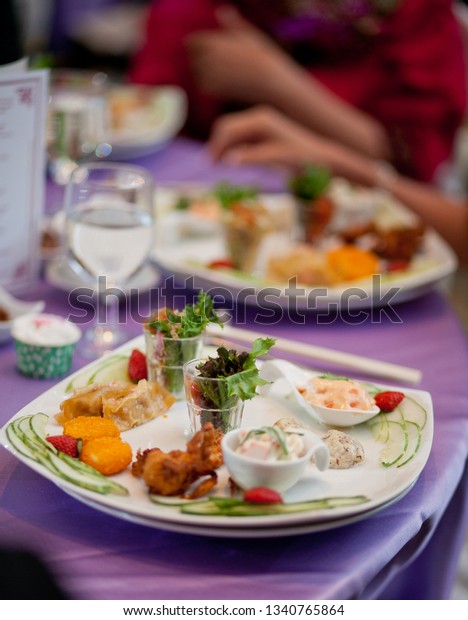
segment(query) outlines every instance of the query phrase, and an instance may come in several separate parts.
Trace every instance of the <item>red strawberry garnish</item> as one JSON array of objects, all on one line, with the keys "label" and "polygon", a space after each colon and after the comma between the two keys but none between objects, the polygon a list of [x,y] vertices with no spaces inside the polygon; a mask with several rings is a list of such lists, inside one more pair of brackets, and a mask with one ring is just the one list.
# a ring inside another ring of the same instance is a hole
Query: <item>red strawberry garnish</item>
[{"label": "red strawberry garnish", "polygon": [[128,373],[130,378],[132,382],[137,383],[141,380],[148,378],[147,366],[146,357],[140,350],[134,349],[131,354],[128,365]]},{"label": "red strawberry garnish", "polygon": [[391,412],[401,403],[405,396],[402,392],[394,391],[384,391],[377,394],[374,398],[376,405],[384,412]]},{"label": "red strawberry garnish", "polygon": [[72,457],[77,458],[79,454],[80,441],[74,437],[67,435],[59,435],[55,436],[50,436],[45,439],[52,444],[58,450],[67,454]]},{"label": "red strawberry garnish", "polygon": [[255,503],[272,504],[279,503],[283,503],[282,496],[276,491],[272,489],[265,487],[255,487],[246,491],[243,498],[245,502]]}]

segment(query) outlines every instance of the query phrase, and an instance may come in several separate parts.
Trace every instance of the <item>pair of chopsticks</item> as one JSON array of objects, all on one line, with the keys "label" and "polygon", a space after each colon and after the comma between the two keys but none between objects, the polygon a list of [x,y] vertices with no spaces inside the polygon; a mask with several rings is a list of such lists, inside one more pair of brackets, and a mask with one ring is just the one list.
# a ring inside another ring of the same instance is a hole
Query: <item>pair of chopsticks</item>
[{"label": "pair of chopsticks", "polygon": [[[421,382],[422,374],[420,370],[335,350],[294,341],[284,338],[277,338],[273,350],[286,352],[310,359],[329,363],[337,367],[345,368],[364,373],[368,375],[413,384]],[[224,324],[223,328],[216,326],[209,326],[207,330],[208,335],[221,339],[225,338],[251,344],[256,338],[263,338],[268,335]]]}]

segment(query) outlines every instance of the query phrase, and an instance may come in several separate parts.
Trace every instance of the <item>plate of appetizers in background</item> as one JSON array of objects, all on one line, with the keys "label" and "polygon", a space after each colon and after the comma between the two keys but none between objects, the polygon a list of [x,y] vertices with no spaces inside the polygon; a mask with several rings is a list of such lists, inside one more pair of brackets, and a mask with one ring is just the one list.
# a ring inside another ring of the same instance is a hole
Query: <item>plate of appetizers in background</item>
[{"label": "plate of appetizers in background", "polygon": [[[92,363],[58,383],[18,412],[0,431],[0,442],[23,463],[84,503],[115,516],[159,528],[211,536],[280,536],[332,528],[364,518],[400,499],[414,485],[424,468],[430,453],[433,434],[433,412],[430,394],[421,390],[364,384],[371,393],[383,390],[400,390],[406,397],[393,413],[381,413],[369,422],[344,430],[352,440],[361,444],[364,458],[349,468],[320,471],[311,462],[303,478],[283,495],[286,510],[273,510],[268,514],[236,516],[206,512],[207,499],[190,501],[159,496],[152,497],[142,479],[132,475],[130,466],[122,472],[105,480],[100,492],[85,487],[22,453],[18,437],[10,433],[24,419],[28,423],[39,414],[46,435],[61,435],[63,428],[55,419],[61,403],[70,398],[74,390],[87,385],[101,385],[124,378],[129,356],[133,349],[145,350],[143,337],[137,337],[105,358]],[[185,449],[190,438],[187,404],[181,399],[156,418],[122,432],[122,440],[130,444],[134,462],[138,453],[150,448],[158,448],[164,451]],[[287,385],[280,380],[269,386],[268,395],[259,395],[245,403],[242,426],[270,426],[283,423],[303,425],[322,438],[331,428],[310,418],[292,397]],[[218,481],[211,494],[219,498],[229,499],[231,491],[228,472],[223,464],[217,471]],[[289,505],[301,504],[300,512]],[[111,488],[119,488],[115,494]]]},{"label": "plate of appetizers in background", "polygon": [[[181,282],[190,279],[194,287],[217,291],[217,295],[245,303],[279,308],[293,305],[301,310],[366,308],[398,303],[421,296],[438,285],[457,268],[457,260],[451,248],[434,230],[425,228],[405,207],[383,192],[369,189],[358,191],[341,179],[334,179],[330,191],[337,205],[333,227],[316,243],[298,241],[298,205],[292,193],[242,195],[245,188],[220,184],[207,188],[165,188],[160,196],[159,233],[153,257],[163,272],[174,275]],[[364,209],[367,220],[361,219],[360,230],[351,225]],[[227,208],[225,202],[235,198]]]}]

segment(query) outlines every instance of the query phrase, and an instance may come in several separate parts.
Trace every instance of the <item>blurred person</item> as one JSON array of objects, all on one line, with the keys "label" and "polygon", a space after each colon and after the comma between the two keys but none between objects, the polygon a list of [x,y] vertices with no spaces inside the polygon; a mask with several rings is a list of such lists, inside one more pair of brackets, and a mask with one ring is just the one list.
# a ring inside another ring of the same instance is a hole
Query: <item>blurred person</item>
[{"label": "blurred person", "polygon": [[19,60],[24,55],[23,43],[19,17],[16,5],[14,0],[3,0],[0,3],[0,65],[4,65],[12,63]]},{"label": "blurred person", "polygon": [[450,160],[456,132],[462,121],[465,110],[465,71],[461,33],[453,13],[451,0],[234,0],[228,3],[212,0],[153,0],[148,18],[145,41],[130,63],[129,79],[135,83],[179,85],[186,90],[189,101],[188,133],[195,137],[205,139],[214,119],[221,113],[260,103],[268,104],[317,133],[336,140],[365,155],[391,161],[402,172],[420,180],[432,181],[439,165]]},{"label": "blurred person", "polygon": [[306,129],[275,110],[262,106],[231,114],[219,118],[215,123],[208,145],[213,158],[237,164],[265,164],[300,169],[310,163],[326,167],[332,174],[344,177],[353,182],[372,187],[379,187],[389,192],[421,218],[423,222],[437,230],[453,248],[462,264],[468,267],[468,198],[464,200],[445,195],[430,185],[404,177],[386,162],[365,156],[336,141],[331,140]]}]

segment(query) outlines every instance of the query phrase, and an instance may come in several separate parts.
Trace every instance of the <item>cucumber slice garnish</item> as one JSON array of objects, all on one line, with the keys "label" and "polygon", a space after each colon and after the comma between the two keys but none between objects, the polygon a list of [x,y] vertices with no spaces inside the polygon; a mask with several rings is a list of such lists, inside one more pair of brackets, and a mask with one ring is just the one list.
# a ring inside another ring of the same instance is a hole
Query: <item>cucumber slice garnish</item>
[{"label": "cucumber slice garnish", "polygon": [[408,433],[409,443],[408,448],[405,455],[406,457],[404,461],[397,463],[397,468],[401,467],[405,465],[415,457],[420,447],[422,439],[422,434],[421,429],[418,424],[414,422],[406,420],[406,428]]},{"label": "cucumber slice garnish", "polygon": [[149,497],[150,501],[156,504],[164,506],[173,507],[179,507],[188,504],[198,503],[205,502],[205,499],[197,499],[193,500],[189,499],[184,499],[180,497],[164,496],[149,493]]},{"label": "cucumber slice garnish", "polygon": [[370,500],[366,497],[358,494],[358,496],[342,497],[333,497],[287,504],[262,504],[250,503],[230,498],[222,498],[214,497],[210,498],[206,501],[196,502],[185,504],[179,507],[182,513],[206,516],[225,516],[234,517],[275,515],[318,510],[331,509],[353,506],[365,503]]},{"label": "cucumber slice garnish", "polygon": [[62,479],[81,487],[102,494],[128,495],[127,489],[79,460],[59,451],[46,440],[46,427],[49,417],[41,412],[33,415],[24,416],[16,419],[7,426],[6,433],[14,449],[23,455],[37,462]]},{"label": "cucumber slice garnish", "polygon": [[385,448],[382,450],[381,457],[382,465],[387,468],[397,463],[405,454],[408,448],[409,442],[408,432],[405,424],[391,420],[389,422],[390,437]]},{"label": "cucumber slice garnish", "polygon": [[16,431],[13,423],[10,423],[6,429],[6,433],[8,440],[15,451],[32,460],[36,460],[34,452],[21,440]]},{"label": "cucumber slice garnish", "polygon": [[119,380],[126,381],[130,383],[130,379],[128,373],[128,355],[119,354],[113,355],[105,360],[90,374],[89,371],[81,373],[68,383],[65,390],[68,393],[78,388],[84,387],[96,383],[106,383]]}]

